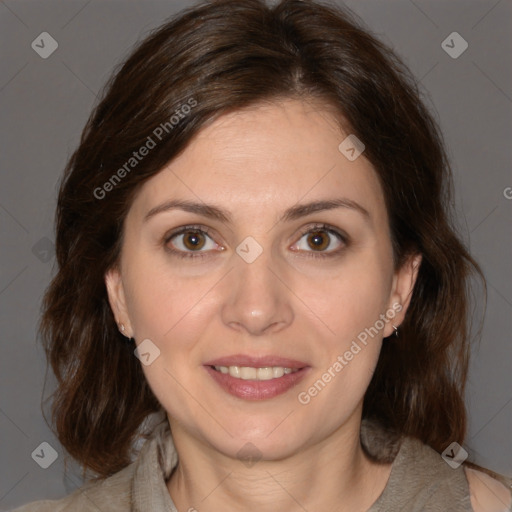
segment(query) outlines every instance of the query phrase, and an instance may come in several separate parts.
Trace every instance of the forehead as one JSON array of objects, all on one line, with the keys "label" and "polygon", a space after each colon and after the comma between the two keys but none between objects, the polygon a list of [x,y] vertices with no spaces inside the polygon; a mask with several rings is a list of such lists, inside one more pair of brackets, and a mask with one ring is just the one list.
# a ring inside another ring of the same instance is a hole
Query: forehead
[{"label": "forehead", "polygon": [[143,215],[157,204],[174,198],[191,199],[225,205],[240,215],[262,214],[266,211],[279,212],[300,201],[311,201],[321,199],[343,197],[359,202],[374,216],[382,217],[386,213],[382,191],[373,167],[363,154],[352,162],[340,151],[339,146],[349,134],[343,132],[334,116],[319,105],[295,100],[286,100],[276,103],[259,105],[222,116],[201,130],[184,151],[160,172],[145,182],[135,200],[132,209],[139,215]]}]

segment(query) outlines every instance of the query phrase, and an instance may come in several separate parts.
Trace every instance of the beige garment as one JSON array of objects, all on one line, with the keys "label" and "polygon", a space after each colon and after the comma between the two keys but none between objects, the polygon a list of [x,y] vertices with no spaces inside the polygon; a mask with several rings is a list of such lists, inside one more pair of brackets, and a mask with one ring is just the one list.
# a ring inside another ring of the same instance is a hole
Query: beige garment
[{"label": "beige garment", "polygon": [[[468,483],[462,466],[452,469],[435,450],[410,437],[396,442],[375,424],[365,421],[361,428],[361,440],[367,452],[377,458],[393,461],[391,473],[384,491],[368,512],[435,512],[439,511],[472,512]],[[153,435],[141,448],[137,460],[116,474],[99,482],[86,484],[61,500],[32,502],[12,512],[177,512],[167,489],[166,482],[177,462],[177,455],[170,434],[169,424],[166,420],[155,428]],[[190,509],[202,509],[196,504],[190,503]]]}]

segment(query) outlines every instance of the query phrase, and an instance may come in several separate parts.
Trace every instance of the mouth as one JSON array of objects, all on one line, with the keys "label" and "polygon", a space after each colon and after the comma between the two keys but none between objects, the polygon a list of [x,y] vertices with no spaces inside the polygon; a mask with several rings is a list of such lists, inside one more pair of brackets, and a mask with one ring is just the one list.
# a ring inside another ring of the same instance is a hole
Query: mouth
[{"label": "mouth", "polygon": [[260,358],[254,358],[246,356],[233,356],[206,363],[204,367],[209,374],[222,390],[233,396],[246,400],[259,400],[270,399],[285,393],[295,386],[303,379],[311,368],[305,363],[288,359],[274,357]]},{"label": "mouth", "polygon": [[216,365],[211,367],[222,374],[229,374],[231,377],[243,380],[247,380],[266,381],[282,377],[300,370],[297,368],[293,368],[276,366],[272,367],[258,367],[260,368],[243,366],[220,366]]}]

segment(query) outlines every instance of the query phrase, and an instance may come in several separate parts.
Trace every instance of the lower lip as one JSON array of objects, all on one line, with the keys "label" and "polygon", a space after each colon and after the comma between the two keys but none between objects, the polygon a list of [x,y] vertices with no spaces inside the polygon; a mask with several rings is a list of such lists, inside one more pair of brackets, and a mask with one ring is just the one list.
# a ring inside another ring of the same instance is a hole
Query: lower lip
[{"label": "lower lip", "polygon": [[215,381],[228,393],[236,397],[248,400],[260,400],[271,399],[288,391],[299,383],[305,376],[309,367],[303,368],[294,373],[286,374],[281,377],[263,381],[238,379],[228,374],[224,374],[209,366],[205,366],[205,368]]}]

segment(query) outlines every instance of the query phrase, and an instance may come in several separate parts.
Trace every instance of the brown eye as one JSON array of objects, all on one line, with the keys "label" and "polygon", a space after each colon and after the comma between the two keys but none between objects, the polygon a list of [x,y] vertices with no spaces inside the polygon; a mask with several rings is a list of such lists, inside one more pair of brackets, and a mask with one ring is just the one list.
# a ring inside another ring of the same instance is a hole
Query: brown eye
[{"label": "brown eye", "polygon": [[194,232],[190,231],[183,234],[183,244],[187,249],[192,250],[197,250],[202,249],[206,241],[204,235],[200,232]]},{"label": "brown eye", "polygon": [[208,233],[203,229],[185,227],[165,238],[165,244],[170,252],[178,256],[180,255],[189,256],[205,256],[206,253],[219,247],[212,239]]},{"label": "brown eye", "polygon": [[307,242],[312,249],[316,251],[322,251],[329,247],[331,241],[329,235],[324,231],[315,231],[311,232],[307,238]]},{"label": "brown eye", "polygon": [[340,253],[348,244],[348,238],[336,229],[330,227],[326,225],[313,226],[303,233],[298,241],[291,249],[294,251],[302,252],[305,256],[313,256],[322,257],[333,256]]}]

